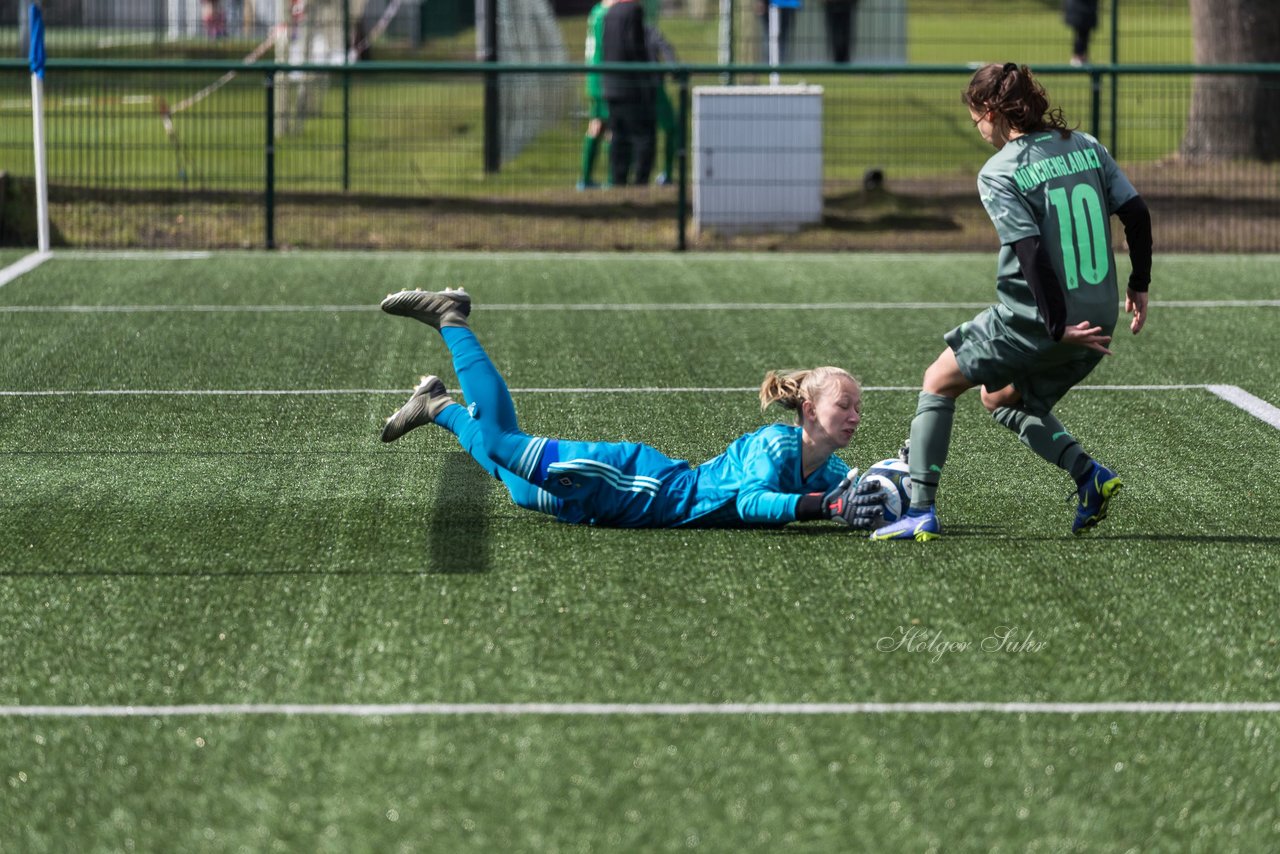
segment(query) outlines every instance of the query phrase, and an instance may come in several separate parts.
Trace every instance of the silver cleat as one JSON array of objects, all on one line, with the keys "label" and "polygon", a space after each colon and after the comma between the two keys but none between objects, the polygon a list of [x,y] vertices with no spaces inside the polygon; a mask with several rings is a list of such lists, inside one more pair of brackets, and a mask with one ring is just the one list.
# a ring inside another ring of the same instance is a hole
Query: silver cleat
[{"label": "silver cleat", "polygon": [[453,289],[447,288],[440,292],[425,291],[418,289],[401,291],[387,296],[381,303],[381,309],[390,314],[414,318],[437,329],[444,327],[468,327],[467,318],[471,309],[471,297],[461,288]]},{"label": "silver cleat", "polygon": [[392,415],[388,418],[381,434],[381,441],[392,442],[415,428],[433,422],[438,414],[446,407],[455,402],[449,395],[443,382],[436,375],[423,376],[408,401]]}]

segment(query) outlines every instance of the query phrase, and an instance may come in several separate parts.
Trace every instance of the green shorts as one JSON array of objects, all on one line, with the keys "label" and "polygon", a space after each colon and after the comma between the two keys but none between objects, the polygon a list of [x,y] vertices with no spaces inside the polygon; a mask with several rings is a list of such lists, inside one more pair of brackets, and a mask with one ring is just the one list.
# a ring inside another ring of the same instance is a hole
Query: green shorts
[{"label": "green shorts", "polygon": [[597,119],[607,122],[608,118],[608,110],[607,101],[601,97],[589,97],[588,119]]},{"label": "green shorts", "polygon": [[1048,342],[1047,346],[1037,348],[1023,337],[1012,333],[992,307],[945,334],[944,339],[954,352],[960,371],[969,381],[993,391],[1012,384],[1021,394],[1024,408],[1035,415],[1046,415],[1066,393],[1085,378],[1105,355],[1089,348]]}]

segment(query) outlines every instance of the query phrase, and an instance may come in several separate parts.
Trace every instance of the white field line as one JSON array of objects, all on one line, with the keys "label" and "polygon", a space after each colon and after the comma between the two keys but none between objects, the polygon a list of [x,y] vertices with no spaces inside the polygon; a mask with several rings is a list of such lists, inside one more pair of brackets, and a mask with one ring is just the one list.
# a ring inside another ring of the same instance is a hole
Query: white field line
[{"label": "white field line", "polygon": [[[0,391],[0,397],[111,396],[305,396],[407,394],[411,389],[350,388],[350,389],[115,389]],[[758,386],[740,387],[519,387],[508,389],[514,394],[637,394],[692,393],[709,394],[758,392]],[[1167,391],[1202,390],[1210,388],[1203,384],[1178,384],[1174,385],[1112,385],[1078,386],[1072,391]],[[919,392],[919,386],[863,386],[863,392]]]},{"label": "white field line", "polygon": [[52,253],[38,251],[28,255],[0,270],[0,288],[22,275],[34,269],[52,257]]},{"label": "white field line", "polygon": [[156,251],[126,250],[111,252],[96,252],[80,250],[65,250],[59,252],[59,258],[69,260],[122,261],[188,260],[205,260],[215,257],[211,251],[160,250]]},{"label": "white field line", "polygon": [[[345,389],[97,389],[75,390],[0,390],[0,397],[141,396],[318,396],[345,395],[404,395],[407,389]],[[1236,386],[1211,384],[1185,384],[1139,385],[1080,385],[1072,390],[1080,392],[1133,391],[1137,392],[1207,390],[1276,429],[1280,429],[1280,409]],[[512,394],[662,394],[695,393],[703,394],[752,393],[758,391],[758,387],[536,387],[510,388]],[[865,392],[917,392],[919,386],[864,386]]]},{"label": "white field line", "polygon": [[[991,306],[991,302],[847,302],[784,303],[548,303],[521,304],[513,303],[484,304],[484,312],[673,312],[696,311],[817,311],[982,309]],[[26,305],[0,306],[0,313],[153,313],[157,312],[188,313],[313,313],[376,312],[379,306],[368,304],[261,305],[156,304],[140,305]],[[1280,299],[1253,300],[1190,300],[1159,302],[1156,308],[1280,308]]]},{"label": "white field line", "polygon": [[[793,265],[797,256],[784,253],[765,253],[752,251],[693,254],[659,250],[618,253],[610,251],[481,251],[359,250],[314,250],[291,252],[286,256],[261,250],[217,250],[218,257],[254,256],[259,258],[286,257],[292,259],[410,259],[483,262],[534,261],[666,262],[689,264],[725,262]],[[908,261],[944,257],[950,259],[991,261],[989,253],[858,252],[858,260],[895,260]],[[78,260],[107,260],[125,254],[132,254],[140,258],[168,251],[89,249],[65,251],[66,257]],[[815,252],[803,254],[804,260],[847,265],[850,253]],[[1272,256],[1251,254],[1251,258],[1267,258]],[[1218,257],[1214,255],[1201,255],[1202,260]],[[30,109],[30,103],[27,99],[25,108]]]},{"label": "white field line", "polygon": [[[783,310],[814,311],[875,309],[946,309],[955,308],[978,309],[991,305],[987,303],[840,302],[836,303],[622,303],[594,304],[584,303],[484,304],[484,312],[627,312],[716,311],[779,311]],[[54,305],[0,306],[0,313],[143,313],[147,312],[236,313],[294,313],[377,312],[380,308],[375,304],[259,305],[189,305],[156,304],[152,305]]]},{"label": "white field line", "polygon": [[0,717],[120,718],[151,717],[253,715],[374,717],[397,716],[664,716],[838,715],[1045,714],[1049,715],[1136,714],[1272,714],[1280,712],[1280,702],[1121,702],[916,702],[884,703],[421,703],[382,704],[288,704],[250,703],[228,704],[77,706],[0,706]]},{"label": "white field line", "polygon": [[1236,386],[1226,385],[1209,385],[1205,387],[1215,395],[1263,421],[1276,429],[1280,429],[1280,409],[1273,405],[1251,394]]},{"label": "white field line", "polygon": [[[685,264],[720,263],[725,261],[793,265],[797,259],[846,265],[852,260],[886,260],[916,262],[947,260],[991,262],[991,253],[987,252],[838,252],[772,253],[753,251],[690,253],[657,250],[619,253],[615,251],[489,251],[381,250],[374,252],[366,250],[313,250],[290,252],[286,255],[251,249],[211,251],[219,258],[253,256],[258,258],[321,259],[405,259],[482,261],[605,261],[631,263],[635,261],[665,261]],[[68,249],[59,255],[80,260],[101,260],[132,253],[138,257],[156,257],[170,250]],[[1221,261],[1222,255],[1214,253],[1188,253],[1184,254],[1161,254],[1160,265]],[[1248,260],[1268,263],[1280,261],[1280,253],[1248,255]]]}]

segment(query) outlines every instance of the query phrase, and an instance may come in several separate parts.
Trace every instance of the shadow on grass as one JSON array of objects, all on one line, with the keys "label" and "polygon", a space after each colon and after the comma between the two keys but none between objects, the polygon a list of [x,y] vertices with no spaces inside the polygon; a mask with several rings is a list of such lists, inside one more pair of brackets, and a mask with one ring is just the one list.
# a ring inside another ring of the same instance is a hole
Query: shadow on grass
[{"label": "shadow on grass", "polygon": [[[1155,533],[1127,534],[1114,534],[1098,531],[1075,536],[1064,530],[1063,534],[1021,534],[999,525],[957,525],[944,525],[943,536],[937,541],[982,539],[994,542],[1009,542],[1068,543],[1076,545],[1102,545],[1123,541],[1142,541],[1162,543],[1184,543],[1197,545],[1218,544],[1257,546],[1280,546],[1280,536]],[[766,529],[759,532],[769,536],[792,537],[848,537],[858,540],[867,540],[867,534],[830,525],[796,525],[783,528]]]},{"label": "shadow on grass", "polygon": [[494,482],[465,452],[457,451],[445,454],[440,483],[426,529],[429,546],[426,571],[439,574],[469,574],[488,573],[491,568],[491,551],[489,537],[490,514],[487,510],[487,499]]},{"label": "shadow on grass", "polygon": [[1021,534],[994,526],[973,526],[957,525],[944,528],[943,539],[982,539],[1000,542],[1032,542],[1049,543],[1058,542],[1079,545],[1102,545],[1124,541],[1141,541],[1159,543],[1184,543],[1197,545],[1220,544],[1232,544],[1254,546],[1280,546],[1280,536],[1193,534],[1162,533],[1114,534],[1103,531],[1088,532],[1077,536],[1064,529],[1063,534]]},{"label": "shadow on grass", "polygon": [[964,227],[955,214],[955,208],[973,204],[970,192],[963,196],[937,197],[925,200],[877,189],[825,196],[822,228],[836,232],[881,232],[885,231],[952,232],[962,231]]},{"label": "shadow on grass", "polygon": [[[78,569],[0,570],[0,579],[39,578],[186,578],[190,579],[317,576],[330,577],[413,577],[425,574],[478,575],[490,572],[493,565],[486,533],[488,525],[482,514],[471,520],[461,520],[455,515],[442,515],[427,526],[432,540],[426,565],[395,568],[383,566],[355,569],[309,568],[201,570],[155,569]],[[1218,544],[1267,547],[1280,547],[1280,537],[1237,535],[1181,535],[1159,534],[1099,535],[1074,538],[1069,534],[1048,536],[993,536],[991,532],[963,526],[948,529],[941,541],[910,547],[894,542],[872,544],[864,534],[824,525],[760,532],[770,536],[803,537],[827,537],[834,543],[845,537],[866,544],[868,548],[883,549],[886,555],[926,555],[945,541],[969,543],[978,538],[1010,543],[1065,543],[1103,547],[1120,541],[1141,541],[1203,545]],[[639,536],[672,529],[634,529],[625,533]]]},{"label": "shadow on grass", "polygon": [[217,570],[76,568],[72,569],[0,569],[0,578],[50,577],[81,578],[106,577],[156,577],[223,578],[293,576],[418,576],[424,574],[482,574],[492,571],[492,557],[489,533],[492,514],[488,505],[494,482],[466,453],[459,451],[444,455],[439,485],[432,496],[427,520],[422,531],[424,551],[419,559],[407,562],[399,568],[380,565],[354,569],[287,567],[276,569],[237,569]]},{"label": "shadow on grass", "polygon": [[[676,200],[674,193],[652,194],[646,186],[582,194],[570,189],[562,192],[541,190],[527,195],[439,196],[277,191],[273,199],[279,207],[294,205],[334,211],[340,209],[390,211],[457,216],[498,215],[509,218],[562,218],[593,222],[601,220],[632,220],[666,222],[675,218]],[[52,200],[61,203],[95,202],[114,205],[176,205],[196,203],[239,207],[256,214],[263,205],[259,191],[146,189],[113,188],[109,189],[60,186],[52,191]]]}]

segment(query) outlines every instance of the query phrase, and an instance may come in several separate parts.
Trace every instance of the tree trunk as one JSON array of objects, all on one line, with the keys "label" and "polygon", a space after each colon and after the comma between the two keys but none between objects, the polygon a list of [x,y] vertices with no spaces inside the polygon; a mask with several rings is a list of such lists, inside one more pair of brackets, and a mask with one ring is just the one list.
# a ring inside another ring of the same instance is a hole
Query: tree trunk
[{"label": "tree trunk", "polygon": [[[1280,75],[1198,75],[1194,76],[1190,113],[1181,151],[1187,158],[1216,160],[1247,159],[1266,161],[1280,160]],[[1190,0],[1194,56],[1196,64],[1223,64],[1280,62],[1280,3],[1275,0]]]}]

